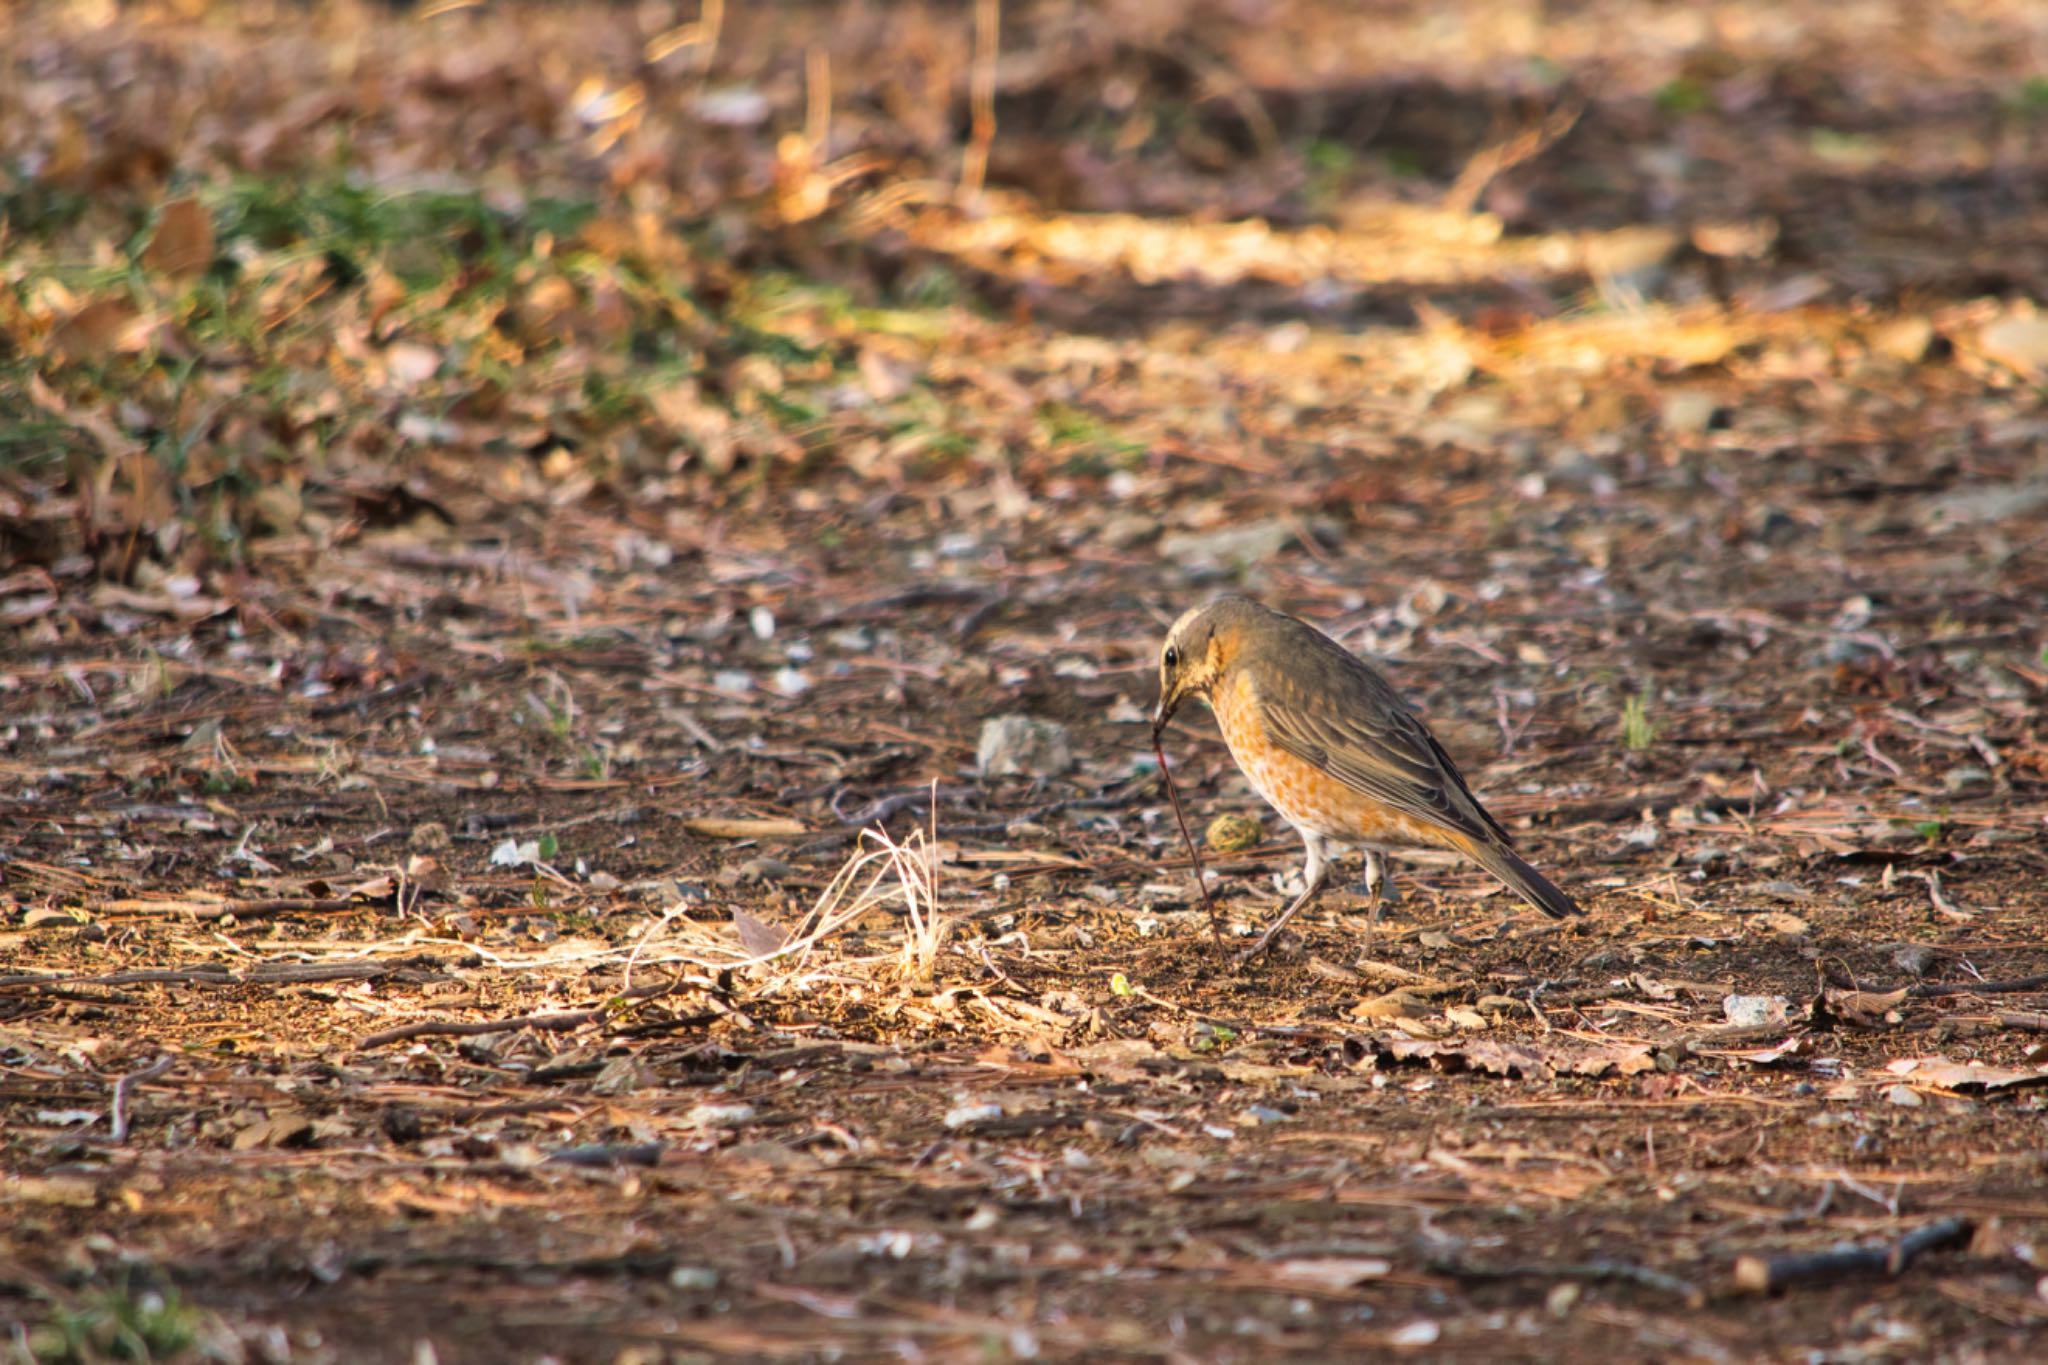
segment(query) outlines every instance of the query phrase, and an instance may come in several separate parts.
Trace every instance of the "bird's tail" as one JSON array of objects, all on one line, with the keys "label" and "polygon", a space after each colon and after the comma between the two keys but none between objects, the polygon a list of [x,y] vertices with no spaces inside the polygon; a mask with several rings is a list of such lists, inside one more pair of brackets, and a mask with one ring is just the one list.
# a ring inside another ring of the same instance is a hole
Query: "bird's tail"
[{"label": "bird's tail", "polygon": [[1511,849],[1500,844],[1475,840],[1464,850],[1486,870],[1536,908],[1556,919],[1583,913],[1572,899]]}]

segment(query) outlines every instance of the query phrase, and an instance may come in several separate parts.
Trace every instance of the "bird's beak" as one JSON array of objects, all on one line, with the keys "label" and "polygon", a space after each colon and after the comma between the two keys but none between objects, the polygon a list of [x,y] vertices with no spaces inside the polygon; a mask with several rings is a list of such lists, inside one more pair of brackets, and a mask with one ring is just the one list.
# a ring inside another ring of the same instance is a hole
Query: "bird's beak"
[{"label": "bird's beak", "polygon": [[1152,724],[1153,735],[1156,740],[1177,709],[1180,702],[1179,698],[1162,693],[1153,713]]}]

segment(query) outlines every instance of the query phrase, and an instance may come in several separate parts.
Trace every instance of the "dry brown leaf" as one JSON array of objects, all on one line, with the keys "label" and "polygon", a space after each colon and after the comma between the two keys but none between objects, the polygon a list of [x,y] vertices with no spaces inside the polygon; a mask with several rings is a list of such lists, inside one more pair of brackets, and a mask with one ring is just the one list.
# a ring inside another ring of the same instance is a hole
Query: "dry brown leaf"
[{"label": "dry brown leaf", "polygon": [[296,1112],[287,1112],[259,1119],[238,1130],[230,1143],[234,1151],[247,1151],[263,1147],[302,1147],[311,1145],[315,1135],[315,1123],[310,1116]]},{"label": "dry brown leaf", "polygon": [[1804,935],[1810,932],[1811,926],[1805,918],[1786,912],[1766,912],[1753,917],[1751,922],[1777,934],[1792,936]]},{"label": "dry brown leaf", "polygon": [[1625,1043],[1592,1045],[1569,1042],[1514,1043],[1483,1039],[1443,1042],[1408,1038],[1368,1039],[1366,1049],[1384,1063],[1426,1062],[1450,1072],[1465,1069],[1535,1080],[1548,1080],[1560,1073],[1596,1077],[1611,1074],[1627,1076],[1655,1068],[1655,1060],[1650,1045]]},{"label": "dry brown leaf", "polygon": [[1425,1011],[1428,1004],[1424,996],[1410,989],[1400,988],[1393,991],[1361,1001],[1350,1010],[1351,1017],[1358,1020],[1393,1020]]},{"label": "dry brown leaf", "polygon": [[215,230],[211,214],[197,199],[189,196],[164,204],[154,233],[141,259],[149,269],[173,277],[197,274],[205,270],[214,258]]},{"label": "dry brown leaf", "polygon": [[1428,1063],[1447,1071],[1471,1070],[1535,1080],[1550,1080],[1555,1070],[1536,1049],[1527,1045],[1478,1040],[1450,1043],[1404,1038],[1367,1040],[1366,1049],[1384,1063]]},{"label": "dry brown leaf", "polygon": [[1982,328],[1975,340],[1981,353],[2024,378],[2035,379],[2048,372],[2048,317],[2036,313],[2030,308],[2024,308],[1994,321]]},{"label": "dry brown leaf", "polygon": [[732,911],[732,918],[742,944],[746,951],[756,956],[765,956],[781,950],[788,941],[788,933],[770,925],[736,906]]},{"label": "dry brown leaf", "polygon": [[1366,1281],[1382,1279],[1392,1272],[1392,1262],[1381,1258],[1317,1257],[1293,1259],[1279,1262],[1272,1267],[1275,1278],[1287,1284],[1330,1291],[1346,1290]]},{"label": "dry brown leaf", "polygon": [[146,319],[132,299],[116,296],[91,301],[67,317],[53,331],[49,339],[49,350],[65,359],[76,362],[98,362],[118,353],[129,353],[141,350],[152,320]]},{"label": "dry brown leaf", "polygon": [[1956,1062],[1944,1057],[1897,1059],[1887,1064],[1886,1070],[1918,1084],[1967,1093],[1996,1093],[2048,1085],[2048,1068],[2008,1068]]},{"label": "dry brown leaf", "polygon": [[1844,1012],[1880,1016],[1904,1003],[1910,993],[1908,988],[1900,987],[1890,991],[1879,992],[1856,990],[1826,992],[1826,1003]]},{"label": "dry brown leaf", "polygon": [[1695,1055],[1716,1057],[1742,1061],[1754,1066],[1769,1066],[1788,1059],[1801,1059],[1811,1056],[1815,1049],[1812,1039],[1802,1034],[1771,1047],[1752,1049],[1695,1049]]}]

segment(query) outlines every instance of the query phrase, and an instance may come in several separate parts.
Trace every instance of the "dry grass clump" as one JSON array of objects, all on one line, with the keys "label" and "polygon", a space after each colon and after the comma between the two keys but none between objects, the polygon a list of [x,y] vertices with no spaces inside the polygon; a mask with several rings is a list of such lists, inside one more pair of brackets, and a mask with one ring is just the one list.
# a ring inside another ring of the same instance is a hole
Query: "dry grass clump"
[{"label": "dry grass clump", "polygon": [[[743,910],[734,909],[731,928],[687,920],[674,910],[651,928],[633,951],[637,963],[658,931],[675,926],[665,952],[646,957],[645,961],[681,963],[712,971],[766,970],[757,984],[764,995],[826,983],[921,982],[931,981],[957,919],[941,909],[936,824],[899,840],[880,827],[862,830],[853,852],[820,893],[809,912],[792,931],[779,930]],[[860,937],[860,943],[897,941],[885,952],[860,952],[849,932],[872,914],[899,920],[900,928]]]}]

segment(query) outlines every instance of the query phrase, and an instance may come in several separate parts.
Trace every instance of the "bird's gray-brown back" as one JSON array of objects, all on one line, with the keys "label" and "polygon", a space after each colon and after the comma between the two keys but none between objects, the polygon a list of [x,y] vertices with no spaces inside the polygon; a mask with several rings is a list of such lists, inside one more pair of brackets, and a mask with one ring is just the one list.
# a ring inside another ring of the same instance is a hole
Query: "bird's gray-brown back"
[{"label": "bird's gray-brown back", "polygon": [[1421,819],[1443,823],[1483,841],[1512,845],[1505,831],[1479,806],[1453,761],[1378,670],[1311,625],[1244,599],[1231,599],[1229,615],[1246,635],[1237,665],[1250,669],[1269,738],[1277,745],[1361,793]]}]

